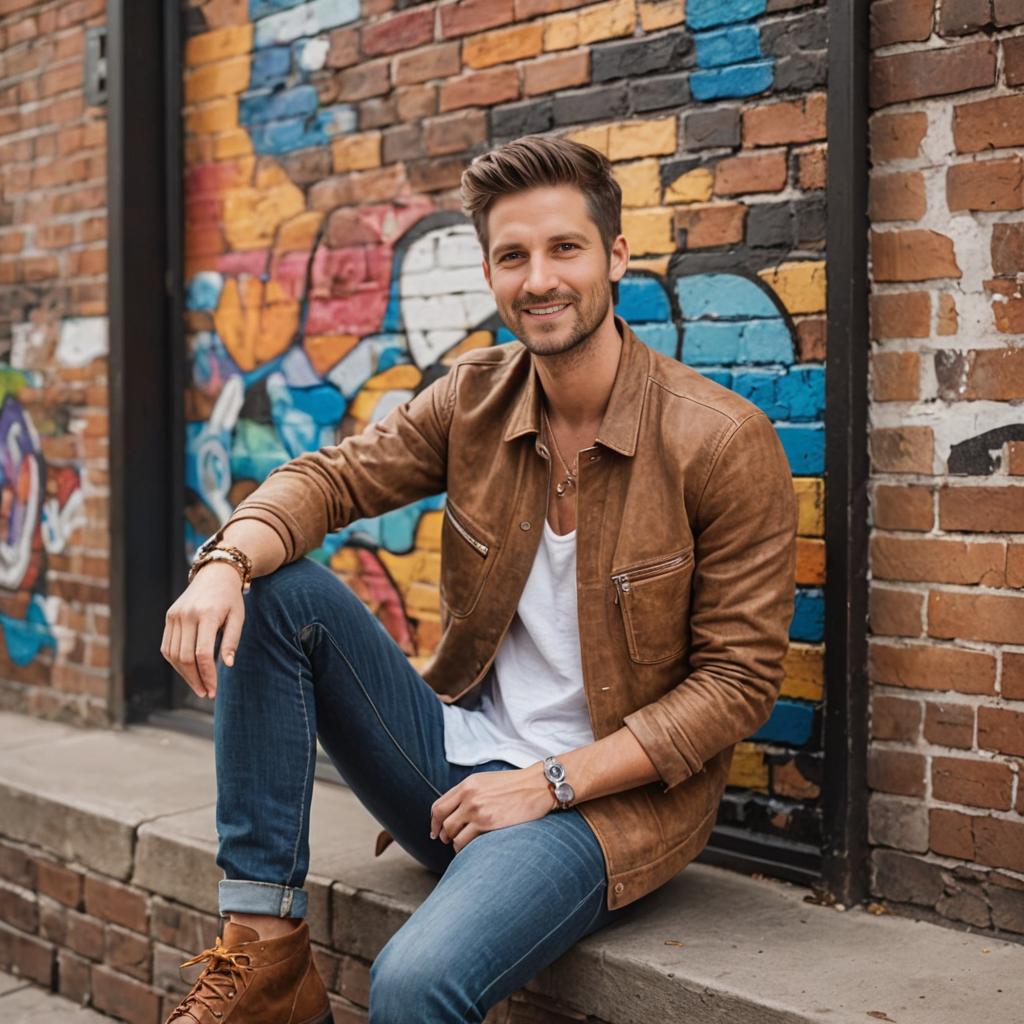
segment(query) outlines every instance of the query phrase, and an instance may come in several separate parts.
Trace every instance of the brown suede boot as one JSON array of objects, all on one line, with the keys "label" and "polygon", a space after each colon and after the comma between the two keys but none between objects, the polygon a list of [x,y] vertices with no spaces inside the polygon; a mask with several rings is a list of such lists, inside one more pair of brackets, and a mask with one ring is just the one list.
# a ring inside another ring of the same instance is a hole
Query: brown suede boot
[{"label": "brown suede boot", "polygon": [[272,939],[261,939],[255,930],[229,921],[225,923],[223,942],[218,935],[215,945],[180,965],[184,967],[206,961],[206,965],[187,996],[169,1016],[164,1024],[334,1024],[326,989],[312,959],[308,923],[304,921],[286,935]]}]

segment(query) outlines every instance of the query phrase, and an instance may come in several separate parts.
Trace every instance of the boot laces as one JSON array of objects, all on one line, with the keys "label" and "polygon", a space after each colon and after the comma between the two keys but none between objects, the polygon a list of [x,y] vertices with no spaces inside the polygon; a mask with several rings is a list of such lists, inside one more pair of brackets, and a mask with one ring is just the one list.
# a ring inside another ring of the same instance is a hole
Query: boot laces
[{"label": "boot laces", "polygon": [[222,944],[218,935],[214,945],[179,965],[183,969],[207,961],[203,971],[196,980],[191,991],[169,1019],[168,1024],[180,1017],[190,1014],[195,1017],[194,1010],[202,1006],[216,1018],[220,1019],[225,1015],[215,1004],[224,1005],[226,1000],[233,999],[239,989],[244,988],[246,972],[251,969],[251,955],[241,952],[233,952]]}]

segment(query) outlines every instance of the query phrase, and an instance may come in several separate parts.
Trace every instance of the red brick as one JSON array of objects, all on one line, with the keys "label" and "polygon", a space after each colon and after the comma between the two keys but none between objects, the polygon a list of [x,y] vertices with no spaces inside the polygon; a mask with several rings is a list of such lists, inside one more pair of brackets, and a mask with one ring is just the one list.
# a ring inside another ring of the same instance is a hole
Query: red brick
[{"label": "red brick", "polygon": [[875,402],[916,400],[920,394],[920,375],[919,358],[917,352],[890,352],[876,354],[871,357],[872,373],[872,397]]},{"label": "red brick", "polygon": [[934,524],[934,504],[933,491],[926,487],[877,485],[873,491],[872,518],[875,526],[884,529],[892,529],[922,531],[930,531]]},{"label": "red brick", "polygon": [[103,959],[105,946],[104,927],[101,921],[83,914],[72,912],[68,913],[66,920],[66,943],[70,949],[84,957],[99,961]]},{"label": "red brick", "polygon": [[148,938],[110,924],[106,929],[105,944],[105,963],[114,969],[144,982],[151,981],[151,960],[152,948]]},{"label": "red brick", "polygon": [[515,67],[502,66],[470,73],[442,82],[439,99],[439,110],[443,112],[474,106],[487,106],[518,99],[519,95],[519,75]]},{"label": "red brick", "polygon": [[387,93],[391,87],[390,80],[389,61],[384,60],[363,62],[353,67],[340,71],[337,76],[339,98],[344,102],[352,102]]},{"label": "red brick", "polygon": [[941,703],[928,701],[925,707],[924,738],[930,743],[942,746],[970,749],[973,745],[974,721],[974,707],[965,704]]},{"label": "red brick", "polygon": [[714,203],[689,205],[676,210],[674,216],[674,228],[679,239],[680,248],[692,249],[742,243],[747,207],[740,203]]},{"label": "red brick", "polygon": [[431,116],[438,112],[438,86],[431,83],[405,87],[395,90],[394,95],[396,109],[400,122],[407,124],[413,122],[418,122],[424,118]]},{"label": "red brick", "polygon": [[1004,59],[1004,72],[1006,85],[1013,87],[1024,85],[1024,36],[1017,36],[1002,40]]},{"label": "red brick", "polygon": [[960,278],[962,273],[957,263],[952,240],[937,232],[924,229],[910,229],[893,231],[871,231],[871,252],[873,273],[876,281],[909,282],[943,278]]},{"label": "red brick", "polygon": [[827,323],[825,317],[807,317],[796,321],[798,358],[798,362],[824,362],[826,358],[827,336]]},{"label": "red brick", "polygon": [[55,960],[55,949],[52,944],[0,924],[0,965],[48,988],[52,988]]},{"label": "red brick", "polygon": [[870,296],[871,337],[875,340],[902,338],[926,338],[931,336],[931,300],[929,292],[876,292]]},{"label": "red brick", "polygon": [[986,486],[942,487],[939,492],[939,520],[941,529],[951,531],[992,532],[1024,532],[1024,486]]},{"label": "red brick", "polygon": [[945,36],[959,36],[969,34],[991,26],[992,12],[991,0],[943,0],[941,6],[940,23],[938,29],[939,34]]},{"label": "red brick", "polygon": [[928,597],[928,635],[941,638],[984,641],[994,643],[1024,644],[1024,596],[1009,596],[933,590]]},{"label": "red brick", "polygon": [[101,1011],[123,1019],[131,1024],[156,1024],[160,1010],[159,996],[145,984],[118,973],[104,966],[97,965],[92,968],[92,984],[94,1005]]},{"label": "red brick", "polygon": [[393,70],[395,85],[415,84],[435,78],[445,78],[458,74],[461,67],[458,43],[443,43],[395,56]]},{"label": "red brick", "polygon": [[587,84],[590,79],[590,57],[589,50],[578,50],[538,58],[528,61],[521,65],[524,77],[523,91],[526,96],[538,95],[561,89],[565,89]]},{"label": "red brick", "polygon": [[369,1001],[370,981],[369,966],[350,956],[344,956],[341,965],[340,991],[342,995],[361,1006],[368,1007]]},{"label": "red brick", "polygon": [[1024,654],[1020,654],[1004,651],[1002,657],[1001,693],[1004,698],[1018,700],[1024,700]]},{"label": "red brick", "polygon": [[908,427],[877,428],[871,431],[870,439],[871,459],[873,468],[876,472],[931,474],[933,470],[934,448],[934,439],[931,427],[907,426]]},{"label": "red brick", "polygon": [[994,223],[992,227],[991,249],[992,267],[994,273],[1000,275],[1014,276],[1019,273],[1024,273],[1024,223]]},{"label": "red brick", "polygon": [[993,694],[995,690],[996,659],[990,654],[941,645],[925,644],[902,646],[872,641],[869,648],[870,677],[874,682],[914,689],[983,694]]},{"label": "red brick", "polygon": [[819,145],[797,151],[798,169],[798,184],[801,190],[821,190],[826,187],[827,179],[827,151],[825,146]]},{"label": "red brick", "polygon": [[918,592],[899,590],[873,585],[870,592],[870,621],[872,633],[917,637],[923,633],[923,622],[922,615],[924,599],[922,594]]},{"label": "red brick", "polygon": [[977,816],[972,819],[976,858],[979,863],[1024,872],[1024,822],[1019,822],[997,818]]},{"label": "red brick", "polygon": [[932,794],[935,799],[970,806],[1006,810],[1011,809],[1011,793],[1013,782],[1013,773],[1007,764],[990,761],[961,758],[934,756],[932,760]]},{"label": "red brick", "polygon": [[905,42],[926,40],[932,33],[934,0],[875,0],[870,7],[870,47],[875,48]]},{"label": "red brick", "polygon": [[955,106],[953,122],[954,140],[958,153],[975,153],[990,149],[1015,147],[1024,144],[1024,95],[1008,95]]},{"label": "red brick", "polygon": [[929,810],[929,849],[939,854],[973,861],[975,854],[972,827],[972,816],[961,812],[947,809],[933,808]]},{"label": "red brick", "polygon": [[1010,475],[1015,476],[1024,476],[1024,441],[1012,441],[1007,444],[1008,452],[1008,463],[1007,470]]},{"label": "red brick", "polygon": [[935,353],[935,365],[940,397],[948,401],[987,399],[1001,401],[1010,401],[1024,398],[1024,347],[1000,348]]},{"label": "red brick", "polygon": [[507,24],[515,20],[513,0],[458,0],[440,7],[441,33],[444,38],[458,37]]},{"label": "red brick", "polygon": [[425,122],[425,147],[428,154],[434,156],[458,153],[473,149],[483,143],[487,137],[487,119],[484,111],[467,110],[458,113],[429,119]]},{"label": "red brick", "polygon": [[81,873],[40,857],[37,861],[37,883],[38,891],[69,907],[80,908],[82,901],[83,877]]},{"label": "red brick", "polygon": [[875,694],[871,700],[871,735],[873,739],[915,742],[919,737],[922,719],[922,706],[920,701]]},{"label": "red brick", "polygon": [[824,92],[806,96],[799,100],[776,102],[748,108],[743,111],[743,146],[768,146],[810,142],[826,138],[827,101]]},{"label": "red brick", "polygon": [[89,914],[143,933],[148,930],[148,919],[145,893],[97,876],[87,875],[85,879],[85,908]]},{"label": "red brick", "polygon": [[39,906],[35,894],[0,883],[0,920],[23,932],[34,933],[39,929]]},{"label": "red brick", "polygon": [[58,981],[57,990],[61,996],[81,1006],[87,1005],[91,999],[91,974],[88,962],[65,949],[59,949],[58,954]]},{"label": "red brick", "polygon": [[950,94],[994,85],[996,74],[996,50],[994,42],[979,41],[965,44],[876,57],[871,61],[870,84],[870,101],[872,107],[880,107],[903,101]]},{"label": "red brick", "polygon": [[416,192],[430,192],[453,189],[459,185],[462,173],[469,165],[469,159],[461,156],[450,157],[430,158],[416,161],[407,165],[408,178],[411,188]]},{"label": "red brick", "polygon": [[774,153],[753,154],[727,158],[719,162],[715,169],[714,192],[720,195],[730,195],[779,191],[786,186],[788,172],[785,152],[772,152]]},{"label": "red brick", "polygon": [[1024,292],[1018,282],[999,279],[983,281],[983,287],[990,295],[1001,296],[992,303],[993,318],[997,330],[1003,333],[1019,334],[1024,332]]},{"label": "red brick", "polygon": [[927,211],[927,204],[923,174],[919,170],[886,174],[873,174],[870,180],[870,194],[869,217],[873,221],[919,220]]},{"label": "red brick", "polygon": [[329,36],[329,48],[325,63],[328,68],[342,68],[351,66],[357,63],[360,58],[358,30],[352,26],[333,30]]},{"label": "red brick", "polygon": [[1007,159],[997,159],[957,164],[948,167],[946,185],[949,211],[967,210],[978,211],[1005,210],[1018,210],[1024,208],[1024,163],[1019,156]]},{"label": "red brick", "polygon": [[978,584],[991,587],[1005,586],[1006,548],[1003,542],[985,542],[973,543],[943,538],[904,538],[875,533],[871,539],[870,558],[873,578],[914,582],[924,581],[957,584]]},{"label": "red brick", "polygon": [[17,847],[0,840],[0,876],[26,889],[36,889],[37,860],[26,852]]},{"label": "red brick", "polygon": [[908,796],[924,796],[926,789],[925,773],[927,760],[921,754],[875,747],[868,751],[867,781],[869,788],[877,791]]},{"label": "red brick", "polygon": [[979,748],[1016,756],[1024,756],[1024,713],[1004,708],[994,707],[978,707],[978,744]]},{"label": "red brick", "polygon": [[994,22],[997,27],[1005,27],[1017,25],[1024,23],[1024,0],[994,0],[993,6],[994,16]]},{"label": "red brick", "polygon": [[396,53],[424,45],[433,39],[435,11],[432,4],[425,7],[398,13],[374,24],[364,27],[361,31],[360,41],[363,53],[371,56]]}]

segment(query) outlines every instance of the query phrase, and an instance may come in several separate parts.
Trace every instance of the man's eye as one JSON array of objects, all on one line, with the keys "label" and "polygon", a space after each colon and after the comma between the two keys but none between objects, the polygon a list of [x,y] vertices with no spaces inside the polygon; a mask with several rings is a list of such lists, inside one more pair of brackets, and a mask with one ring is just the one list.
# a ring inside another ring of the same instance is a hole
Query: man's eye
[{"label": "man's eye", "polygon": [[560,243],[559,246],[560,249],[568,248],[571,249],[576,249],[577,247],[575,243],[566,242],[564,243]]},{"label": "man's eye", "polygon": [[501,256],[500,261],[503,262],[509,259],[517,258],[521,256],[521,253],[513,251],[504,254]]}]

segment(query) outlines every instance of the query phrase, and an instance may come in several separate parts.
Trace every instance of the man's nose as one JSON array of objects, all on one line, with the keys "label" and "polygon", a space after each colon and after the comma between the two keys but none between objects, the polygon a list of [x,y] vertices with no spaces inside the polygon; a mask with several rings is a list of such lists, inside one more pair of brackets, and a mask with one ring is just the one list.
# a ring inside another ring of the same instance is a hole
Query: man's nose
[{"label": "man's nose", "polygon": [[530,295],[536,297],[543,297],[557,290],[559,285],[559,278],[555,268],[550,261],[544,258],[535,258],[530,261],[528,273],[524,283],[524,290]]}]

